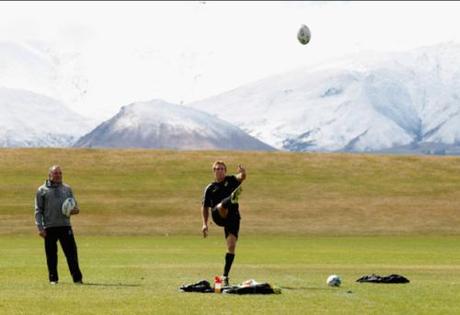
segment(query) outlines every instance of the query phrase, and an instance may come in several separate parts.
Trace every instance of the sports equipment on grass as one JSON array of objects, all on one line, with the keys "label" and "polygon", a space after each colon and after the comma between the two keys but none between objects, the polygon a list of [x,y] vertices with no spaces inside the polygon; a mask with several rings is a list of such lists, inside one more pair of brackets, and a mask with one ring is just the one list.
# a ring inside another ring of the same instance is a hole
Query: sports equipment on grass
[{"label": "sports equipment on grass", "polygon": [[341,284],[341,278],[337,275],[330,275],[327,279],[327,281],[326,281],[329,286],[335,287],[339,287]]}]

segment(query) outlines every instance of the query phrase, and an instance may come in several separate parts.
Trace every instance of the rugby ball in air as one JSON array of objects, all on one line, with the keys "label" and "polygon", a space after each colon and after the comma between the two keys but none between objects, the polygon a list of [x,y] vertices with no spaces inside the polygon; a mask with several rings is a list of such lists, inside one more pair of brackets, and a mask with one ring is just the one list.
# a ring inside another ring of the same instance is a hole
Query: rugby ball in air
[{"label": "rugby ball in air", "polygon": [[341,284],[341,278],[337,275],[330,275],[327,279],[327,285],[328,285],[332,287],[339,287]]},{"label": "rugby ball in air", "polygon": [[308,44],[309,43],[311,38],[311,34],[310,30],[306,25],[302,24],[299,29],[297,34],[297,38],[300,43],[304,45]]},{"label": "rugby ball in air", "polygon": [[63,202],[62,207],[62,212],[64,216],[70,217],[70,212],[75,208],[76,204],[74,198],[69,197]]}]

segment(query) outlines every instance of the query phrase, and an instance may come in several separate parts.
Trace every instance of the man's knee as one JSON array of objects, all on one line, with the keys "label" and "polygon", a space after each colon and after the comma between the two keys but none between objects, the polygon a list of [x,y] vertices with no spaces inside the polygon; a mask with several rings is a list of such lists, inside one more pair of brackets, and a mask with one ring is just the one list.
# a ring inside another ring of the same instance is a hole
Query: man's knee
[{"label": "man's knee", "polygon": [[227,236],[227,248],[229,253],[233,253],[234,254],[236,246],[237,240],[236,236],[232,234],[229,234],[228,238]]},{"label": "man's knee", "polygon": [[228,245],[227,249],[228,253],[235,254],[236,244],[232,244],[234,245]]}]

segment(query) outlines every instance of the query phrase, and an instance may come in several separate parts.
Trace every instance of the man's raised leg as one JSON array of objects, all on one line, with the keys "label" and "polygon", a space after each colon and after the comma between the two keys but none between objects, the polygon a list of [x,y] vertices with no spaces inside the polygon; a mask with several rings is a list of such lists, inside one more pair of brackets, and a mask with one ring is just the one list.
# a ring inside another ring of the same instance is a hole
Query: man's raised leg
[{"label": "man's raised leg", "polygon": [[231,194],[230,196],[226,198],[220,203],[217,206],[218,211],[222,218],[226,219],[228,215],[228,209],[230,209],[231,205],[239,203],[238,202],[238,200],[240,195],[242,191],[242,187],[240,184]]}]

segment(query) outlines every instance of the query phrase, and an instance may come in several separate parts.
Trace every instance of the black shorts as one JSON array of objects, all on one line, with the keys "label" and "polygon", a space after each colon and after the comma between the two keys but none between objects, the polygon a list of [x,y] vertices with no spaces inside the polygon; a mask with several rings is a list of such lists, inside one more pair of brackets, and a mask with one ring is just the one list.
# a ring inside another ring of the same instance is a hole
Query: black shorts
[{"label": "black shorts", "polygon": [[216,206],[211,210],[212,218],[216,225],[224,227],[225,238],[227,238],[229,234],[233,234],[237,239],[240,227],[240,216],[238,206],[238,204],[233,204],[228,210],[228,214],[226,219],[222,218]]}]

